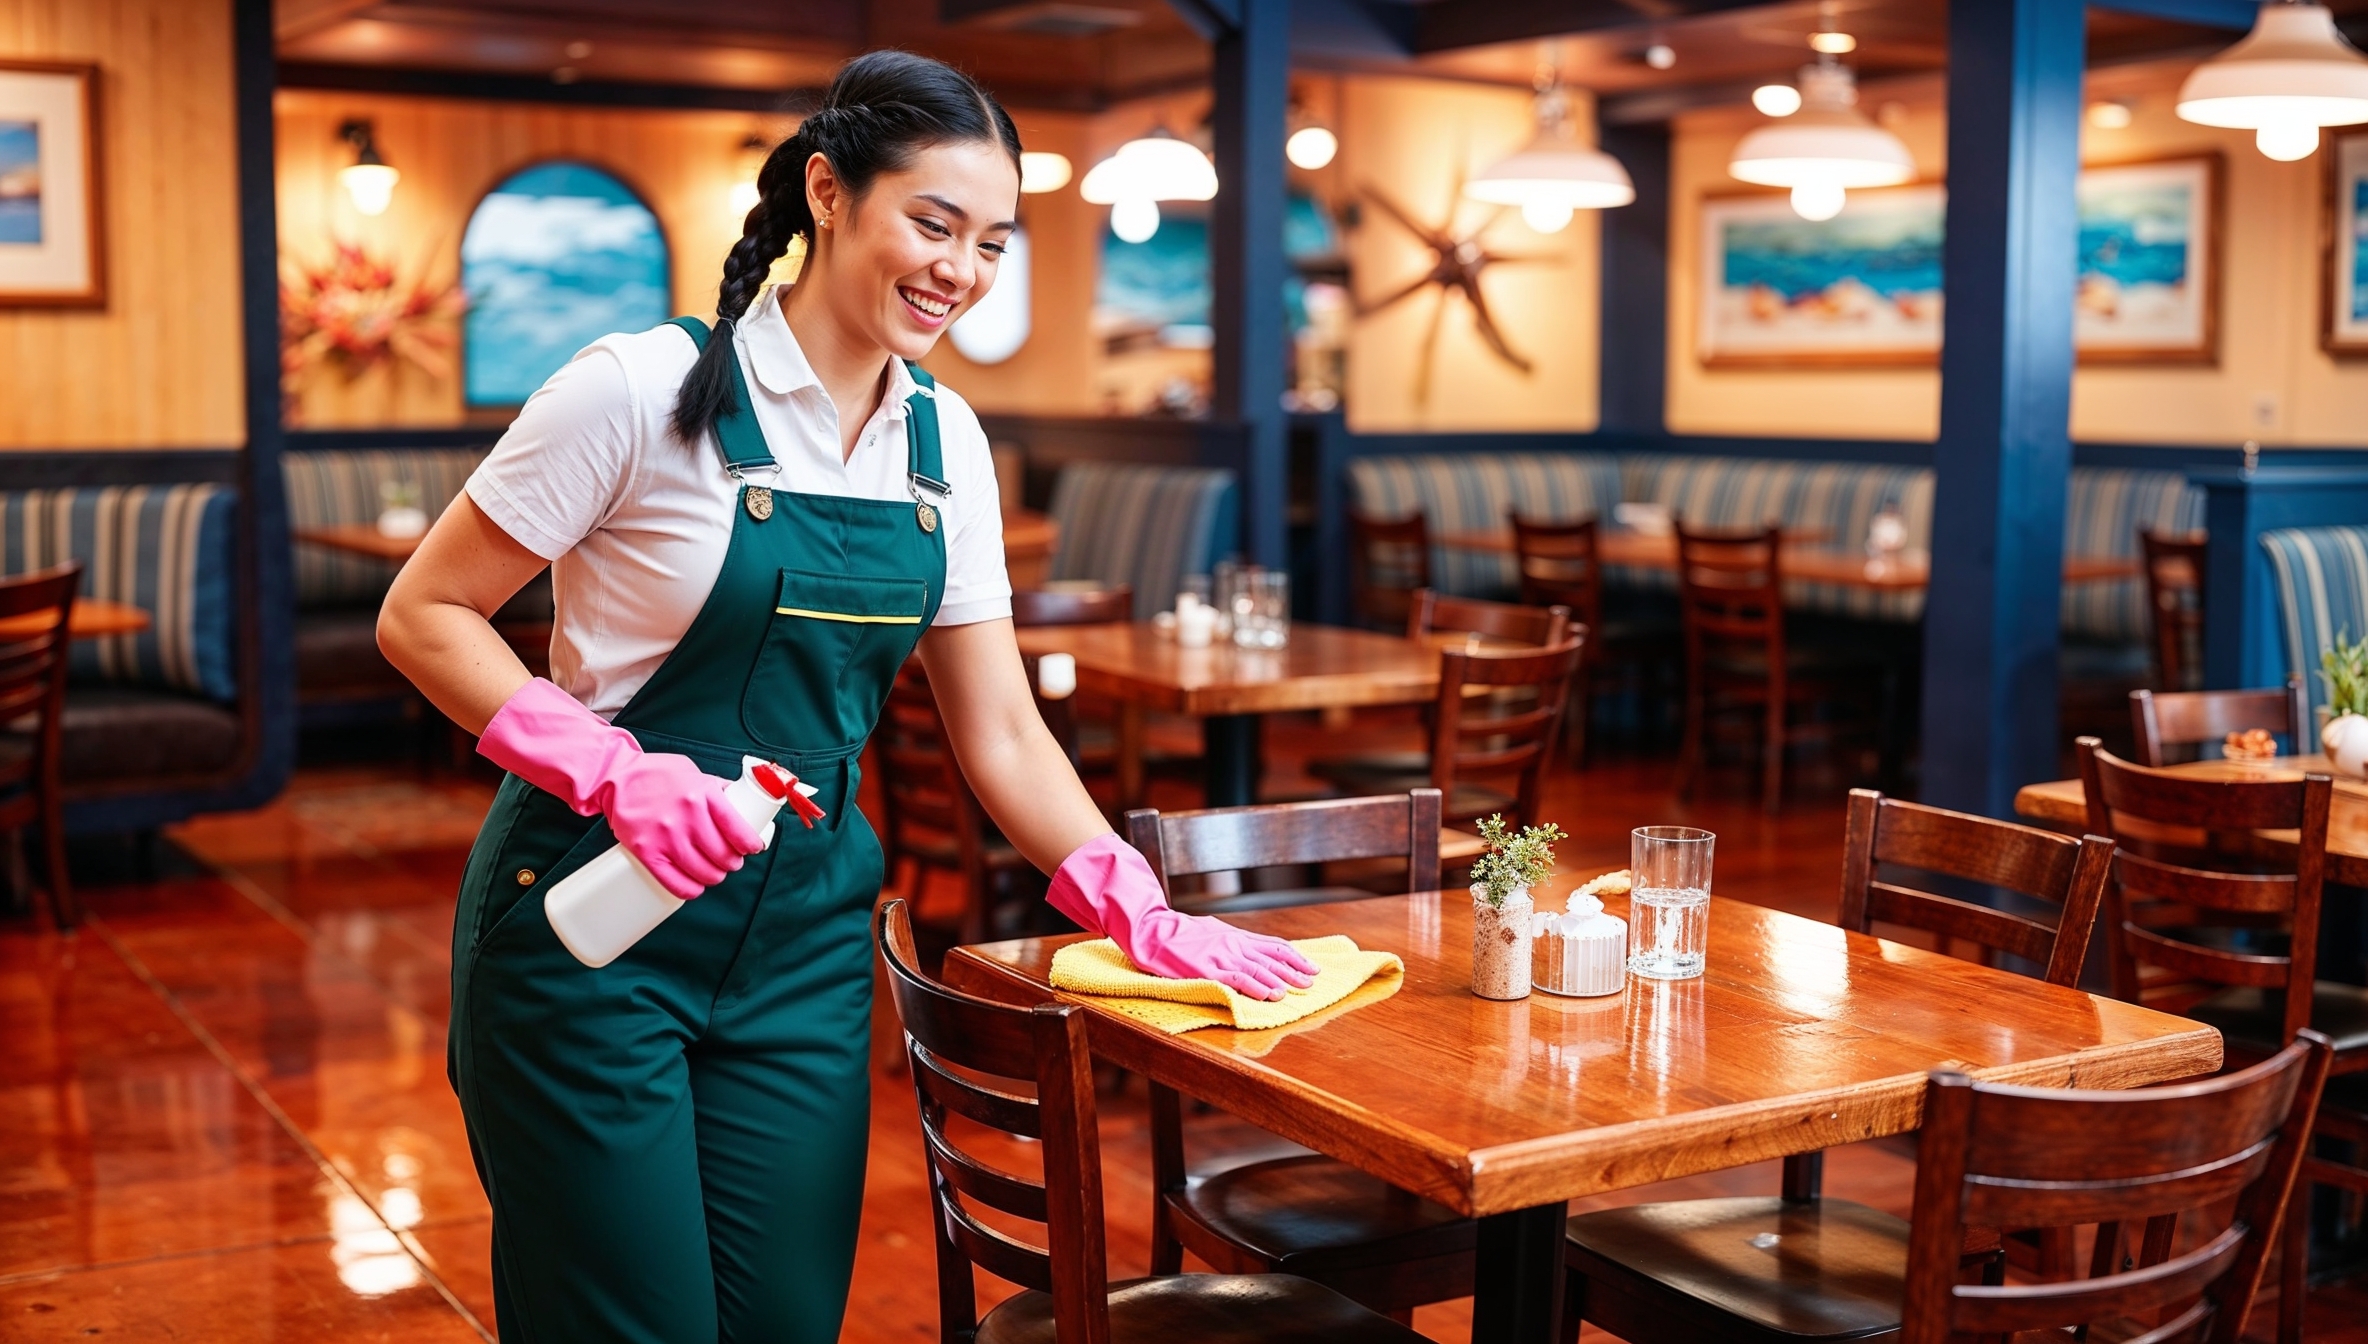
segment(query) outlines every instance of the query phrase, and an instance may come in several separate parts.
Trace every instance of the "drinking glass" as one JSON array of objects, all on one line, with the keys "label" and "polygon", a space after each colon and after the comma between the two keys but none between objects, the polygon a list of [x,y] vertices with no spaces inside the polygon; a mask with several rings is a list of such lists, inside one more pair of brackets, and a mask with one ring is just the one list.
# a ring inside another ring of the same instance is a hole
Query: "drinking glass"
[{"label": "drinking glass", "polygon": [[1215,564],[1210,575],[1211,591],[1210,602],[1217,614],[1217,623],[1214,633],[1221,639],[1231,639],[1233,629],[1235,600],[1241,590],[1242,576],[1246,569],[1255,569],[1229,557]]},{"label": "drinking glass", "polygon": [[1666,980],[1693,978],[1703,974],[1707,939],[1707,905],[1710,893],[1714,836],[1710,831],[1680,826],[1646,826],[1632,830],[1631,889],[1632,944],[1627,969],[1642,977]]},{"label": "drinking glass", "polygon": [[1288,643],[1289,617],[1289,576],[1284,571],[1246,567],[1239,576],[1239,586],[1233,599],[1233,639],[1238,648],[1279,649]]}]

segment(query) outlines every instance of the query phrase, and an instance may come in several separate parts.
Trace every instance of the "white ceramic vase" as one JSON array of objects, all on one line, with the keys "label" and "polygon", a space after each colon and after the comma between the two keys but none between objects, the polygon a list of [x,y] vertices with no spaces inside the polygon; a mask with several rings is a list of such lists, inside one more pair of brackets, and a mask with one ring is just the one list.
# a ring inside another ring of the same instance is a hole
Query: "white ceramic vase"
[{"label": "white ceramic vase", "polygon": [[1515,888],[1498,907],[1489,904],[1482,886],[1475,884],[1470,888],[1473,901],[1473,933],[1472,990],[1476,996],[1494,1000],[1516,1000],[1526,998],[1531,991],[1533,902],[1527,888]]},{"label": "white ceramic vase", "polygon": [[2321,728],[2320,739],[2322,748],[2338,773],[2355,778],[2368,777],[2368,718],[2356,713],[2345,713],[2332,718]]}]

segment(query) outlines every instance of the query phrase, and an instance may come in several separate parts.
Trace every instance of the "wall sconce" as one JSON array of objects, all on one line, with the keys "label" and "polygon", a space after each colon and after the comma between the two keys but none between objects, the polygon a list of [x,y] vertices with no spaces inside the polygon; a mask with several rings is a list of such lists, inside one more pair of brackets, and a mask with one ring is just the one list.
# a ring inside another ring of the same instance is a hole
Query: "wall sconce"
[{"label": "wall sconce", "polygon": [[339,139],[355,148],[355,163],[340,170],[338,176],[358,212],[366,216],[379,216],[390,206],[393,191],[400,178],[398,170],[385,163],[375,142],[373,124],[364,118],[344,121],[338,131]]},{"label": "wall sconce", "polygon": [[735,180],[729,189],[728,203],[733,216],[743,218],[757,203],[760,196],[757,179],[771,148],[762,137],[752,132],[744,137],[738,148]]},{"label": "wall sconce", "polygon": [[1041,194],[1056,191],[1067,185],[1073,174],[1072,164],[1064,154],[1047,151],[1028,151],[1021,154],[1021,193],[1026,194]]}]

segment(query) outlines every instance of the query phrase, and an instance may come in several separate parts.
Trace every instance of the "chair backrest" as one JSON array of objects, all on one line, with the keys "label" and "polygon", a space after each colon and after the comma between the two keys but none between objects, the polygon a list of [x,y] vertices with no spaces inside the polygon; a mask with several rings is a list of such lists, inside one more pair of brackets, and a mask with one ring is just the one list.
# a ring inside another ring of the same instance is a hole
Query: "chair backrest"
[{"label": "chair backrest", "polygon": [[1371,628],[1394,629],[1403,626],[1413,591],[1430,588],[1432,581],[1429,530],[1424,514],[1418,511],[1398,519],[1377,518],[1352,508],[1347,512],[1351,530],[1351,600],[1354,619]]},{"label": "chair backrest", "polygon": [[2204,618],[2202,579],[2208,542],[2202,533],[2168,533],[2143,524],[2136,529],[2143,560],[2157,684],[2166,692],[2197,690],[2203,682],[2201,661]]},{"label": "chair backrest", "polygon": [[1692,529],[1681,519],[1675,521],[1681,618],[1691,659],[1706,646],[1752,644],[1769,649],[1772,674],[1780,675],[1784,609],[1780,567],[1782,532],[1778,526],[1742,531],[1706,531]]},{"label": "chair backrest", "polygon": [[[2291,678],[2284,688],[2230,691],[2157,692],[2141,689],[2130,692],[2138,764],[2156,768],[2195,757],[2218,758],[2218,745],[2232,732],[2260,729],[2289,738],[2289,754],[2309,754],[2317,745],[2304,729],[2309,720],[2301,678]],[[2198,746],[2200,751],[2177,751]]]},{"label": "chair backrest", "polygon": [[0,619],[11,627],[0,635],[0,723],[19,724],[31,716],[33,751],[11,769],[0,770],[0,780],[12,784],[31,779],[55,786],[61,718],[71,646],[69,623],[83,568],[78,561],[0,579]]},{"label": "chair backrest", "polygon": [[1407,865],[1406,892],[1436,890],[1440,874],[1439,843],[1443,804],[1438,789],[1425,788],[1398,795],[1219,808],[1162,814],[1154,809],[1136,809],[1125,815],[1127,840],[1146,857],[1164,885],[1179,877],[1261,868],[1404,856]]},{"label": "chair backrest", "polygon": [[[2090,830],[2118,842],[2105,904],[2116,997],[2176,1012],[2233,985],[2284,994],[2283,1040],[2290,1042],[2309,1021],[2332,789],[2331,777],[2318,773],[2295,780],[2216,780],[2150,769],[2117,759],[2094,737],[2078,739]],[[2241,835],[2265,830],[2295,830],[2299,836],[2291,871],[2269,872],[2234,868],[2243,859],[2207,847],[2212,832]],[[2215,932],[2267,923],[2291,926],[2289,946],[2284,955],[2256,946],[2232,951]],[[2165,828],[2202,836],[2196,845],[2166,841]]]},{"label": "chair backrest", "polygon": [[1573,522],[1534,521],[1515,511],[1507,516],[1514,535],[1522,602],[1535,606],[1560,604],[1569,608],[1575,621],[1592,630],[1601,624],[1603,577],[1599,555],[1597,519],[1591,517]]},{"label": "chair backrest", "polygon": [[1133,590],[1126,584],[1097,587],[1064,586],[1060,588],[1015,590],[1011,595],[1013,623],[1018,628],[1073,625],[1121,623],[1133,619]]},{"label": "chair backrest", "polygon": [[[921,971],[906,902],[892,899],[876,915],[876,940],[903,1031],[921,1118],[933,1200],[942,1339],[948,1344],[974,1336],[978,1319],[972,1265],[1010,1282],[1051,1294],[1060,1339],[1098,1344],[1110,1341],[1104,1214],[1094,1089],[1083,1010],[1075,1005],[1045,1004],[1022,1010],[959,993]],[[953,1114],[994,1130],[1039,1141],[1041,1180],[1016,1175],[958,1146],[947,1123]],[[969,1202],[1045,1227],[1045,1244],[1037,1247],[987,1225],[971,1212]],[[1033,1097],[994,1086],[973,1075],[1033,1085]]]},{"label": "chair backrest", "polygon": [[[1582,656],[1584,634],[1573,633],[1554,645],[1536,650],[1443,650],[1440,683],[1432,715],[1431,784],[1444,796],[1452,796],[1458,777],[1518,774],[1515,826],[1533,824],[1538,814],[1543,771],[1570,686]],[[1528,696],[1466,695],[1467,687],[1529,690]]]},{"label": "chair backrest", "polygon": [[[2113,841],[2095,836],[2075,839],[2029,827],[1888,798],[1873,790],[1853,789],[1849,799],[1840,922],[1846,928],[1865,933],[1875,919],[1965,940],[2039,964],[2050,984],[2077,985],[2110,871]],[[2052,922],[1882,880],[1878,864],[1891,864],[2012,890],[2060,907]]]},{"label": "chair backrest", "polygon": [[1409,638],[1420,640],[1441,633],[1467,634],[1541,648],[1560,642],[1572,625],[1571,609],[1563,605],[1536,606],[1443,595],[1424,587],[1413,592],[1409,605],[1407,631]]},{"label": "chair backrest", "polygon": [[918,659],[908,661],[893,683],[874,735],[882,787],[884,847],[892,871],[901,857],[915,857],[950,840],[969,900],[958,942],[983,941],[989,886],[984,856],[988,822],[956,761],[934,694]]},{"label": "chair backrest", "polygon": [[[1932,1074],[1925,1094],[1900,1335],[1903,1344],[1995,1338],[2136,1319],[2157,1328],[2144,1339],[2237,1342],[2293,1186],[2331,1052],[2316,1032],[2252,1068],[2194,1083],[2128,1091],[2055,1090],[1979,1082],[1953,1071]],[[1961,1260],[1969,1229],[2058,1228],[2097,1224],[2097,1251],[2088,1277],[2029,1285],[1962,1284]],[[2143,1227],[2133,1268],[2123,1269],[2123,1227]],[[2174,1256],[2182,1214],[2190,1218],[2189,1250]]]}]

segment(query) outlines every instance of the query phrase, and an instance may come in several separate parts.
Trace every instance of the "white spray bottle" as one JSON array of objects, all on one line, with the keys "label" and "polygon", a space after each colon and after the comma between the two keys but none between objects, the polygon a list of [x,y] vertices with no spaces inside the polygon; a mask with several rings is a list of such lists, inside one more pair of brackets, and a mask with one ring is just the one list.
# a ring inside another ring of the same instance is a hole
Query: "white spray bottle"
[{"label": "white spray bottle", "polygon": [[[607,965],[687,903],[666,890],[623,845],[613,845],[554,886],[545,897],[545,912],[561,942],[580,961],[593,969]],[[816,790],[760,756],[744,756],[742,776],[724,789],[725,797],[758,831],[767,848],[775,835],[774,817],[794,794],[810,798]]]}]

